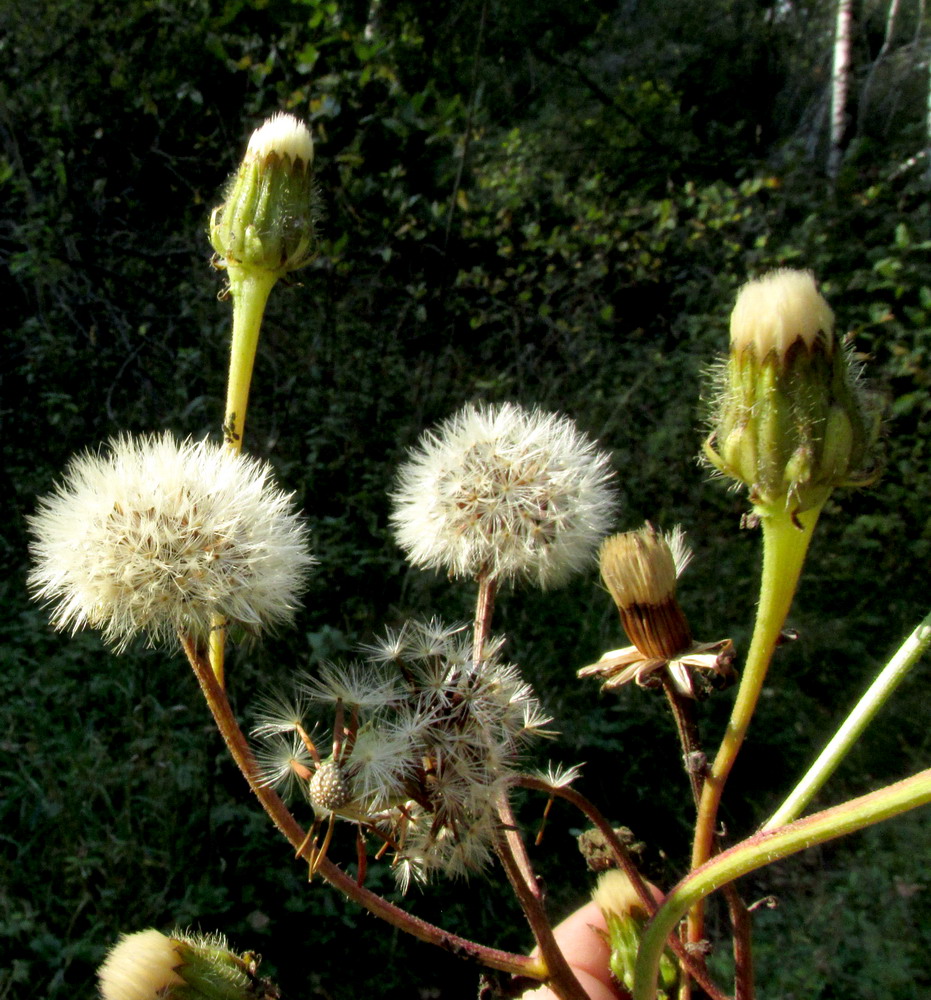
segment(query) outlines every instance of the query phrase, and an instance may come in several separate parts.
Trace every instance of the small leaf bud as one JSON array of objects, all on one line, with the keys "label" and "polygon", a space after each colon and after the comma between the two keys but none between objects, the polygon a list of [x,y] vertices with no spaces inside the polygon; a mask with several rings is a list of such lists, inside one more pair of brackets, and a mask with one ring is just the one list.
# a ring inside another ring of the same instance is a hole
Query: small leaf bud
[{"label": "small leaf bud", "polygon": [[314,250],[315,193],[312,170],[313,144],[308,128],[291,115],[279,113],[269,119],[252,134],[243,160],[228,184],[223,204],[213,210],[210,227],[210,240],[220,259],[218,266],[270,272],[277,277],[302,266],[310,260]]},{"label": "small leaf bud", "polygon": [[811,272],[782,269],[747,284],[740,290],[730,321],[731,345],[726,367],[722,369],[711,419],[712,430],[703,447],[706,458],[720,473],[748,486],[751,500],[761,512],[791,510],[793,514],[820,507],[836,486],[862,484],[871,480],[862,470],[876,431],[876,423],[852,368],[848,352],[835,339],[833,312],[818,291]]}]

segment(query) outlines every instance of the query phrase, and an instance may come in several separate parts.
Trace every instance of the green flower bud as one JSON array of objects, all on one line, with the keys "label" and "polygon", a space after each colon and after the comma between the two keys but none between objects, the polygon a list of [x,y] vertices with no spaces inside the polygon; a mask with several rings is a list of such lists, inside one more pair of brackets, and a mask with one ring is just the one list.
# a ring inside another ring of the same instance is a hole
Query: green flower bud
[{"label": "green flower bud", "polygon": [[315,194],[312,170],[313,144],[308,128],[292,116],[278,113],[253,133],[238,171],[230,179],[223,204],[213,210],[210,227],[210,240],[219,257],[218,266],[271,272],[277,277],[302,266],[310,260],[314,249]]},{"label": "green flower bud", "polygon": [[849,354],[835,338],[833,312],[818,291],[810,271],[778,270],[742,287],[731,316],[731,350],[726,366],[722,370],[711,421],[712,430],[704,445],[705,456],[719,472],[749,487],[751,500],[761,512],[791,509],[794,514],[821,506],[837,485],[863,485],[872,478],[862,470],[878,427],[851,365]]},{"label": "green flower bud", "polygon": [[169,938],[152,928],[132,934],[123,935],[109,953],[98,972],[101,1000],[276,1000],[281,995],[275,985],[256,976],[258,960],[251,952],[238,956],[229,951],[223,936],[196,936],[177,933]]},{"label": "green flower bud", "polygon": [[[593,900],[602,912],[607,929],[607,942],[611,950],[609,965],[613,978],[630,992],[633,988],[635,965],[643,929],[649,918],[649,914],[626,875],[619,870],[611,869],[601,874],[593,894]],[[666,1000],[675,986],[678,976],[676,964],[668,953],[664,952],[660,964],[660,971],[657,995],[658,1000]],[[647,883],[654,896],[661,898],[662,894]]]}]

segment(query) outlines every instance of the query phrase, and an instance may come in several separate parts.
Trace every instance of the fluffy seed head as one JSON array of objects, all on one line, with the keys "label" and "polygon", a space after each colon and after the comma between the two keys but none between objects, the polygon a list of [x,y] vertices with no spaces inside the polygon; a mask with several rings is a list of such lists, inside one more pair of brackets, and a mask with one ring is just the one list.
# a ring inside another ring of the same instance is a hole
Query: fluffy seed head
[{"label": "fluffy seed head", "polygon": [[608,455],[582,434],[568,418],[508,403],[494,406],[468,406],[426,435],[400,471],[392,518],[397,540],[415,566],[446,569],[452,576],[473,577],[486,573],[495,578],[531,580],[542,587],[558,585],[588,562],[599,539],[607,531],[614,504],[607,482],[611,475]]},{"label": "fluffy seed head", "polygon": [[308,553],[305,528],[292,509],[290,497],[272,484],[270,466],[204,441],[178,443],[168,434],[159,436],[113,439],[106,454],[86,453],[73,459],[58,490],[40,500],[38,512],[31,518],[33,568],[28,581],[34,596],[52,606],[52,624],[59,629],[97,628],[120,651],[140,632],[153,644],[183,633],[204,638],[217,616],[255,632],[290,619],[313,557]]}]

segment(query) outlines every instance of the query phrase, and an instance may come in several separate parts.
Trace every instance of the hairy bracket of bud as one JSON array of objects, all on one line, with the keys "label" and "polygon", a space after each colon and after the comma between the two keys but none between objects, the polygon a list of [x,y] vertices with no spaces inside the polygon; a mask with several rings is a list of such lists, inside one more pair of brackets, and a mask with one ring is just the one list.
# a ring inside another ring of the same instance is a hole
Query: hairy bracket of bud
[{"label": "hairy bracket of bud", "polygon": [[[615,869],[602,872],[591,898],[602,912],[607,929],[606,938],[611,951],[609,964],[613,977],[628,990],[632,990],[634,982],[634,973],[642,932],[650,915],[626,874]],[[661,960],[658,1000],[665,1000],[675,986],[678,976],[676,966],[669,953],[664,953]],[[648,888],[658,903],[662,901],[663,895],[659,889],[647,883]]]},{"label": "hairy bracket of bud", "polygon": [[170,938],[153,928],[122,936],[108,954],[98,972],[101,1000],[276,1000],[280,995],[278,988],[268,980],[257,978],[258,959],[250,952],[239,956],[229,950],[226,940],[220,935],[192,935],[175,932]]},{"label": "hairy bracket of bud", "polygon": [[876,423],[845,349],[835,338],[833,312],[818,291],[811,272],[782,269],[747,284],[741,289],[731,316],[731,349],[714,395],[711,432],[704,445],[704,456],[720,473],[749,487],[751,500],[761,513],[790,509],[794,514],[821,506],[836,486],[865,484],[874,478],[863,469],[876,433]]},{"label": "hairy bracket of bud", "polygon": [[253,133],[240,166],[229,182],[223,204],[213,210],[210,227],[210,240],[220,259],[219,266],[269,272],[276,277],[305,265],[314,253],[315,190],[312,171],[313,145],[308,128],[291,115],[277,113]]}]

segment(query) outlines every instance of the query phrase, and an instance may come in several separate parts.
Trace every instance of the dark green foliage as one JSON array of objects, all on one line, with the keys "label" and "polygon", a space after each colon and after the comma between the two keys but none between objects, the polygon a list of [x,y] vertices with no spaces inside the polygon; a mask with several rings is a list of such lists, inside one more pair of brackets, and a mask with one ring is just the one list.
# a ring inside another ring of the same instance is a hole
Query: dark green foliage
[{"label": "dark green foliage", "polygon": [[[303,875],[226,760],[182,657],[139,649],[115,659],[91,636],[54,636],[24,592],[26,516],[72,454],[121,431],[219,432],[230,315],[209,265],[206,217],[253,124],[280,106],[304,115],[314,128],[323,217],[319,259],[271,297],[251,399],[246,445],[271,460],[308,515],[320,563],[295,631],[232,654],[231,691],[247,719],[256,694],[414,614],[468,619],[472,593],[406,567],[388,532],[388,489],[405,450],[427,427],[471,400],[517,400],[567,412],[614,453],[621,504],[618,529],[683,522],[698,552],[679,593],[698,637],[748,640],[759,539],[737,527],[745,503],[699,470],[702,371],[724,347],[733,293],[746,278],[778,265],[812,267],[888,407],[884,477],[872,491],[837,494],[822,521],[792,619],[803,638],[783,649],[726,799],[724,818],[734,836],[751,829],[774,807],[881,662],[926,610],[931,402],[931,223],[920,168],[897,169],[921,144],[922,108],[897,104],[904,127],[892,138],[867,114],[836,191],[798,151],[813,147],[810,109],[824,81],[824,5],[684,4],[533,3],[337,3],[332,0],[133,0],[123,3],[12,0],[0,13],[5,72],[0,84],[0,294],[3,304],[3,603],[0,718],[0,996],[92,997],[94,968],[120,931],[179,923],[226,931],[238,947],[256,949],[293,996],[472,996],[474,976],[454,959],[397,936]],[[593,575],[550,595],[518,590],[500,597],[497,623],[564,734],[549,750],[562,762],[587,761],[580,787],[646,842],[650,871],[666,886],[681,874],[692,821],[685,782],[661,696],[631,689],[605,699],[572,680],[576,669],[626,640]],[[783,909],[759,917],[761,997],[915,997],[928,982],[924,872],[907,864],[928,836],[922,816],[833,849],[829,871],[786,866]],[[887,710],[824,797],[830,802],[908,773],[927,761],[927,728],[919,714],[926,672]],[[527,948],[530,940],[506,895],[477,883],[411,893],[416,912],[503,947]],[[538,856],[557,911],[579,904],[588,887],[571,835],[580,820],[558,806]],[[870,108],[883,108],[897,80],[916,86],[904,49],[871,83]],[[713,747],[731,704],[727,694],[702,707],[702,724]],[[339,831],[332,855],[353,858],[352,831]],[[535,826],[542,803],[525,800],[520,816]],[[390,874],[375,866],[371,885],[391,891]],[[844,919],[823,931],[818,919],[839,907]],[[810,957],[807,938],[839,940]]]}]

